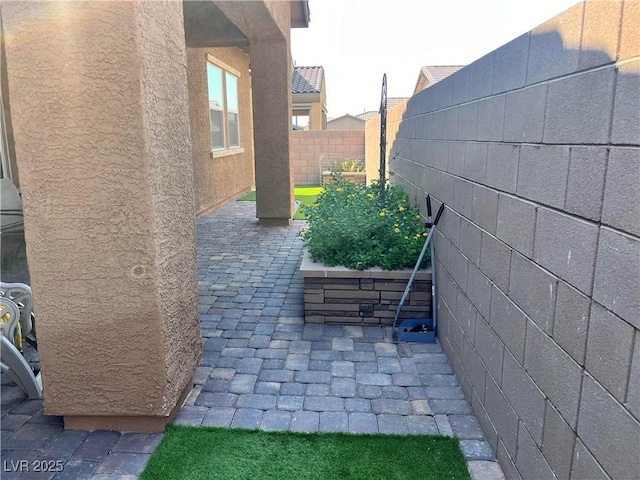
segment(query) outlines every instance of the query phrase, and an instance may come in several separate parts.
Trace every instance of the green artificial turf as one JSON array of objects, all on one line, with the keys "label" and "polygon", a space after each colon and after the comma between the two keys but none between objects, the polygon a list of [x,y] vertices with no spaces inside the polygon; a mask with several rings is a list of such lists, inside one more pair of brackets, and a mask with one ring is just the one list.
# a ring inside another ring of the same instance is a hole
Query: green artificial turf
[{"label": "green artificial turf", "polygon": [[450,437],[423,435],[392,435],[370,434],[269,432],[254,430],[180,426],[169,424],[164,438],[152,456],[140,478],[144,480],[167,479],[185,480],[212,479],[236,480],[289,479],[301,480],[308,479],[359,479],[363,480],[416,479],[425,480],[470,479],[457,439]]},{"label": "green artificial turf", "polygon": [[[314,203],[318,195],[323,191],[323,187],[312,185],[308,186],[298,186],[294,188],[295,200],[300,202],[304,205],[310,205]],[[252,191],[239,198],[238,201],[256,201],[256,192]],[[305,220],[306,218],[303,212],[304,209],[298,208],[293,217],[294,220]]]}]

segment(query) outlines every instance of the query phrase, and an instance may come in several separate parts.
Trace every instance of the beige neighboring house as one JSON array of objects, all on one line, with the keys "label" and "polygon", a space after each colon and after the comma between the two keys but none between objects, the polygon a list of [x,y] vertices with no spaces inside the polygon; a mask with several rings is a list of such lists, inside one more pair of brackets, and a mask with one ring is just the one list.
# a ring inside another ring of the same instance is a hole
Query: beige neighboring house
[{"label": "beige neighboring house", "polygon": [[305,67],[301,66],[293,68],[292,79],[292,121],[294,128],[303,126],[304,121],[308,116],[308,130],[327,130],[327,124],[326,91],[324,69],[322,66],[315,66]]},{"label": "beige neighboring house", "polygon": [[415,94],[435,84],[453,74],[465,66],[463,65],[447,65],[445,66],[426,66],[422,67],[413,93]]},{"label": "beige neighboring house", "polygon": [[327,122],[327,130],[361,130],[365,128],[366,120],[353,116],[349,114],[344,115],[333,119]]}]

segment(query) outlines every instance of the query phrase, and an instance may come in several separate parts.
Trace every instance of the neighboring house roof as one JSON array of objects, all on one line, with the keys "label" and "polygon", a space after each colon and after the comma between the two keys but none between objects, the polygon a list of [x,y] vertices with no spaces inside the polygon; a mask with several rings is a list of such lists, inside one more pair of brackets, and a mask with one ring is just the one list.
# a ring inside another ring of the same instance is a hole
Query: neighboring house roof
[{"label": "neighboring house roof", "polygon": [[392,108],[404,101],[407,100],[407,97],[387,97],[387,110]]},{"label": "neighboring house roof", "polygon": [[444,66],[426,66],[422,67],[420,73],[414,93],[416,93],[421,90],[429,87],[435,84],[460,70],[465,65],[446,65]]},{"label": "neighboring house roof", "polygon": [[314,66],[310,67],[295,67],[292,76],[292,93],[320,93],[324,77],[324,70],[322,66]]},{"label": "neighboring house roof", "polygon": [[358,118],[366,121],[376,116],[380,112],[376,111],[368,111],[361,114],[355,116]]}]

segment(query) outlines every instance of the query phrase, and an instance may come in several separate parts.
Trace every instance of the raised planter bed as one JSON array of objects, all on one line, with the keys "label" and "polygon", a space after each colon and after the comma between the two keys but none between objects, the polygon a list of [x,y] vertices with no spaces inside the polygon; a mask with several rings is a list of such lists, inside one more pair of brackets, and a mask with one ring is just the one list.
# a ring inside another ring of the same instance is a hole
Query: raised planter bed
[{"label": "raised planter bed", "polygon": [[[387,271],[376,268],[361,271],[348,269],[344,267],[329,267],[311,260],[309,253],[305,250],[300,269],[304,282],[305,321],[313,323],[367,324],[392,325],[397,306],[411,274],[411,269],[396,271]],[[418,272],[410,293],[403,307],[400,318],[408,318],[425,317],[430,315],[431,296],[431,267]]]},{"label": "raised planter bed", "polygon": [[[340,175],[345,179],[357,184],[366,185],[366,172],[341,172]],[[329,171],[323,171],[321,175],[322,185],[325,185],[333,182],[333,172]]]}]

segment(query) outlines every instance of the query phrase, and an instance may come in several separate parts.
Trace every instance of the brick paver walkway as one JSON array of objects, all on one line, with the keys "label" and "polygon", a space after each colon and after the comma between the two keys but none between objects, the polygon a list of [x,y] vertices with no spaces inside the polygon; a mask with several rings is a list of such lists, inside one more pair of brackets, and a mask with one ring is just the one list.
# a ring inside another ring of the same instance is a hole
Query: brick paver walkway
[{"label": "brick paver walkway", "polygon": [[[275,430],[445,434],[457,436],[475,478],[500,479],[502,473],[439,344],[393,343],[390,327],[304,324],[303,284],[298,272],[303,243],[296,235],[303,223],[298,221],[291,227],[261,227],[256,223],[254,203],[233,201],[198,221],[199,304],[203,338],[203,359],[195,375],[195,386],[175,420],[178,424],[224,426]],[[41,478],[136,478],[163,435],[121,434],[111,432],[63,432],[61,418],[43,415],[40,401],[27,401],[14,386],[2,389],[2,461],[47,458],[66,461],[63,473]],[[31,478],[7,471],[1,478]]]}]

